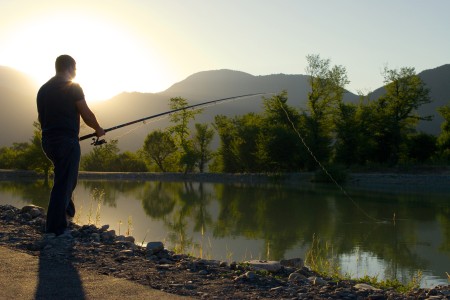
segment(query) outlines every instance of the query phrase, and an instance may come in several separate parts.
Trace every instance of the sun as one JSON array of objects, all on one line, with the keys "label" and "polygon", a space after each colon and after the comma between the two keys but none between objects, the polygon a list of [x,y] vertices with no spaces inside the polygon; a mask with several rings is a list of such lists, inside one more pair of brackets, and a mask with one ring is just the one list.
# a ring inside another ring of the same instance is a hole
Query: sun
[{"label": "sun", "polygon": [[148,39],[141,37],[110,21],[84,13],[63,14],[48,15],[24,24],[12,33],[6,48],[1,50],[1,56],[7,59],[8,65],[30,74],[41,85],[54,75],[54,62],[57,56],[64,54],[70,54],[77,62],[77,76],[74,81],[79,82],[85,92],[86,100],[91,103],[108,99],[122,92],[159,92],[168,87],[169,73],[170,66],[165,61],[164,55],[156,52]]}]

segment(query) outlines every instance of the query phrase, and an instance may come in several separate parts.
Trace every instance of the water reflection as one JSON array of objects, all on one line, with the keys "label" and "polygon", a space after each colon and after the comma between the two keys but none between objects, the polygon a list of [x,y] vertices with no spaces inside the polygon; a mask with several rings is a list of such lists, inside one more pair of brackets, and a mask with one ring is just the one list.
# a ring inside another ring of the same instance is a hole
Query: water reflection
[{"label": "water reflection", "polygon": [[[177,251],[214,259],[239,260],[253,258],[276,260],[295,257],[304,257],[314,235],[332,244],[334,253],[339,256],[343,271],[353,276],[369,275],[384,278],[410,279],[416,270],[423,270],[426,276],[424,284],[447,283],[445,272],[450,272],[450,207],[445,195],[434,194],[386,193],[352,191],[352,200],[333,188],[309,185],[296,188],[278,185],[217,184],[183,182],[96,181],[81,181],[75,192],[80,223],[87,223],[87,208],[93,200],[93,190],[105,191],[101,201],[101,223],[110,224],[113,229],[125,231],[119,224],[132,217],[133,234],[137,241],[163,240],[167,246]],[[9,203],[19,207],[27,203],[46,207],[51,186],[41,181],[22,182],[0,182],[0,203]]]}]

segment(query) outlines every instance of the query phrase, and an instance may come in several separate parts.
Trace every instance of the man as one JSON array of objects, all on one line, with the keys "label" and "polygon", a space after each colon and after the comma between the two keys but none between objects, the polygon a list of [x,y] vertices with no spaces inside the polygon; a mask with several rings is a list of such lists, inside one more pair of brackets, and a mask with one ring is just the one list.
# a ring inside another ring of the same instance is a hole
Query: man
[{"label": "man", "polygon": [[38,118],[42,128],[42,147],[46,155],[52,162],[54,166],[54,183],[52,189],[47,213],[46,232],[53,233],[58,236],[65,233],[68,227],[68,218],[72,218],[75,214],[75,208],[72,198],[73,191],[76,187],[81,153],[78,137],[80,125],[80,116],[87,125],[95,130],[97,137],[103,136],[105,132],[98,122],[95,116],[86,103],[82,88],[77,84],[72,82],[76,75],[76,62],[70,55],[62,55],[57,58],[55,63],[56,75],[40,88],[37,95]]}]

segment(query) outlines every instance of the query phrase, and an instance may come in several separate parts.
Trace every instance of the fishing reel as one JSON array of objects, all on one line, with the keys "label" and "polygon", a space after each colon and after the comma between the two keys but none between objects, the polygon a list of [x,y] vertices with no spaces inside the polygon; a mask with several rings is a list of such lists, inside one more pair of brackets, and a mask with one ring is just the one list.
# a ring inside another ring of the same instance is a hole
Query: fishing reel
[{"label": "fishing reel", "polygon": [[100,141],[99,137],[95,138],[92,138],[92,140],[91,145],[95,146],[99,146],[100,145],[105,144],[107,143],[105,139],[101,139]]}]

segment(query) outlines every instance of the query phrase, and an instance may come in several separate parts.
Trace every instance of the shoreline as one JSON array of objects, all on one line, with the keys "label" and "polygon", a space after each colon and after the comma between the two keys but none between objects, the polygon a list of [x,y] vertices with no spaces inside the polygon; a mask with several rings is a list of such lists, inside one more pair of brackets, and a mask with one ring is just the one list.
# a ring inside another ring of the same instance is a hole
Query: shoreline
[{"label": "shoreline", "polygon": [[[79,171],[79,180],[125,180],[148,181],[187,181],[209,183],[240,184],[285,184],[289,186],[299,186],[319,184],[320,185],[332,185],[332,183],[326,183],[314,182],[316,172],[285,173],[280,174],[244,173],[170,173],[142,172],[97,172]],[[450,192],[450,170],[441,170],[434,172],[430,171],[414,172],[355,172],[349,173],[346,182],[341,184],[344,188],[374,190],[404,191],[439,192]],[[6,181],[11,180],[23,180],[44,179],[44,176],[33,171],[15,170],[6,170],[0,169],[0,180]]]}]

